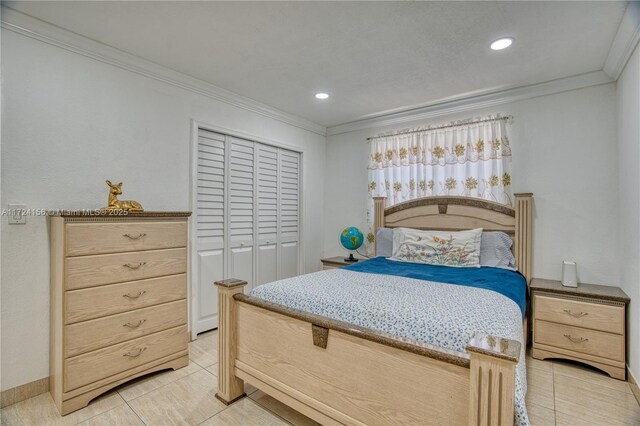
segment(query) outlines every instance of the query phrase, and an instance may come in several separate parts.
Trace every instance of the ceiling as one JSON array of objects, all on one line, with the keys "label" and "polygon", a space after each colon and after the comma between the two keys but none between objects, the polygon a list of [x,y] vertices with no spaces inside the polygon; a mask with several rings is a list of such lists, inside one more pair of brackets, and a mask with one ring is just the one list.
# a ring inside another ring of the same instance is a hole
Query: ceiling
[{"label": "ceiling", "polygon": [[[9,7],[113,47],[328,127],[392,111],[418,107],[456,96],[482,91],[502,89],[543,82],[602,69],[626,6],[626,2],[175,2],[66,2],[3,2]],[[512,47],[502,51],[491,51],[488,44],[503,35],[516,38]],[[318,90],[331,94],[328,100],[318,101],[313,96]]]}]

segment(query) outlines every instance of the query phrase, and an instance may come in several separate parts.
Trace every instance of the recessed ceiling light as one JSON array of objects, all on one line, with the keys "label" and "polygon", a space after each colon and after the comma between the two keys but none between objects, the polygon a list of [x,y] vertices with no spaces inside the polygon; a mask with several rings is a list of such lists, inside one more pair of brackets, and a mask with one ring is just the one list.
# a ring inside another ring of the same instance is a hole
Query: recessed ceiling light
[{"label": "recessed ceiling light", "polygon": [[319,92],[321,93],[315,93],[315,98],[322,100],[330,98],[328,97],[330,96],[326,93]]},{"label": "recessed ceiling light", "polygon": [[509,37],[505,37],[507,38],[501,38],[492,42],[490,46],[492,50],[500,50],[504,49],[508,47],[512,44],[514,39]]}]

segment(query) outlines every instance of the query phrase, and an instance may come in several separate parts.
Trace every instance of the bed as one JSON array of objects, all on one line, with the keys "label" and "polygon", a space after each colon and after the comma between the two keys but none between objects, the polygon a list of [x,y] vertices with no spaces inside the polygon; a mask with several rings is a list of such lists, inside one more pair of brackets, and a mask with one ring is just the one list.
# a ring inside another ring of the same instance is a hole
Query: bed
[{"label": "bed", "polygon": [[[446,284],[446,280],[436,273],[437,278],[388,275],[384,258],[376,258],[357,266],[309,274],[256,288],[250,295],[242,294],[245,282],[233,279],[217,282],[219,298],[219,389],[216,397],[228,405],[244,396],[243,386],[245,381],[322,424],[500,424],[527,423],[524,406],[523,319],[526,305],[490,289]],[[383,197],[375,199],[375,226],[446,230],[453,231],[482,227],[485,231],[506,231],[514,240],[513,249],[525,288],[530,279],[531,263],[531,194],[516,194],[516,207],[512,209],[492,202],[460,197],[430,197],[396,205],[385,210]],[[472,321],[456,321],[454,316],[473,309],[483,315]],[[472,337],[465,343],[450,335],[452,323],[464,329],[462,335]],[[411,308],[411,300],[432,300],[423,310]],[[432,319],[453,315],[445,327]],[[438,302],[438,294],[447,291],[449,303]],[[481,309],[472,306],[480,300],[487,305]],[[398,297],[397,288],[402,288],[402,297]],[[404,314],[414,309],[413,316]]]}]

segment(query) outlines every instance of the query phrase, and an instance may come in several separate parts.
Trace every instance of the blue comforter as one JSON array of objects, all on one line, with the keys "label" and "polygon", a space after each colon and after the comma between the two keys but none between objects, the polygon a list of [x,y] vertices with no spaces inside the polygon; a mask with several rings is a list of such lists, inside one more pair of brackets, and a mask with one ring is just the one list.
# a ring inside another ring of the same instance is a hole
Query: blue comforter
[{"label": "blue comforter", "polygon": [[394,261],[383,257],[377,257],[369,260],[355,263],[344,268],[356,272],[391,275],[443,283],[453,284],[486,289],[494,291],[511,299],[519,306],[524,318],[528,298],[526,278],[518,272],[499,268],[488,267],[472,268],[461,268]]}]

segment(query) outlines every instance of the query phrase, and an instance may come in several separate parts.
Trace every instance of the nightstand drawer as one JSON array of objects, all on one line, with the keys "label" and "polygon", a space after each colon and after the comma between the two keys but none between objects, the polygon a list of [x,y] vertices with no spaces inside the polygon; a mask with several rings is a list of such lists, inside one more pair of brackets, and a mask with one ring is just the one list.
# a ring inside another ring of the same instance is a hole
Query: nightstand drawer
[{"label": "nightstand drawer", "polygon": [[625,343],[624,336],[620,335],[565,325],[538,320],[536,319],[534,327],[534,344],[537,343],[609,359],[619,361],[624,361],[625,353]]},{"label": "nightstand drawer", "polygon": [[619,334],[624,334],[625,320],[625,310],[624,306],[617,306],[567,299],[559,297],[548,296],[537,294],[534,297],[534,315],[536,319],[585,328]]}]

